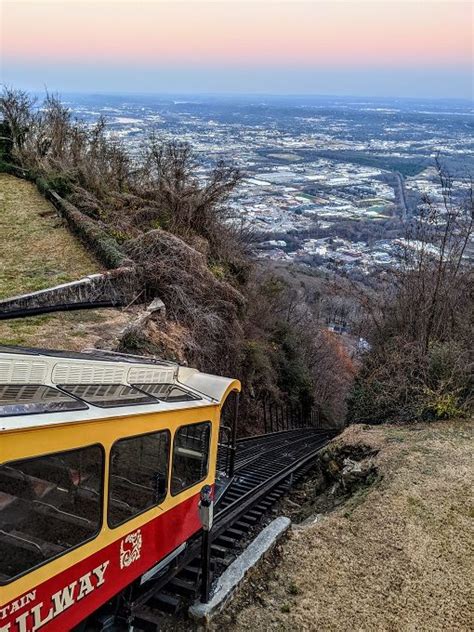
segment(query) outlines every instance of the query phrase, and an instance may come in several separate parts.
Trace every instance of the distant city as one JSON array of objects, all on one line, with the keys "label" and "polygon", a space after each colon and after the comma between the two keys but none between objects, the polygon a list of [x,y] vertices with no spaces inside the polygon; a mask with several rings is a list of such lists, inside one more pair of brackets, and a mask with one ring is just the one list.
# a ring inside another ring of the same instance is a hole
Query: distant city
[{"label": "distant city", "polygon": [[165,139],[175,138],[191,144],[199,158],[198,174],[204,179],[213,162],[223,159],[240,167],[246,176],[231,201],[231,221],[250,225],[255,233],[255,255],[260,258],[299,263],[362,277],[379,268],[396,265],[397,255],[403,245],[404,225],[425,195],[442,209],[443,197],[434,167],[434,158],[439,152],[443,164],[456,179],[455,194],[461,196],[469,185],[469,174],[474,173],[474,119],[470,102],[306,97],[170,97],[104,95],[61,95],[77,117],[89,123],[104,116],[112,133],[125,140],[133,152],[138,152],[145,136],[152,130]]}]

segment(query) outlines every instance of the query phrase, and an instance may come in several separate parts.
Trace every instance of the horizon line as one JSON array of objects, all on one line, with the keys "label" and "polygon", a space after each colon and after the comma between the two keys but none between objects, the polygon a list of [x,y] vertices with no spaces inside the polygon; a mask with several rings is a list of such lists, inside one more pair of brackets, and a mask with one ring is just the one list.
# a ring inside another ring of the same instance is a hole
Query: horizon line
[{"label": "horizon line", "polygon": [[[299,93],[257,92],[237,91],[233,92],[229,91],[217,92],[213,91],[203,92],[169,91],[125,91],[107,90],[103,91],[97,90],[49,90],[46,85],[44,90],[28,89],[24,91],[37,95],[50,93],[55,94],[98,96],[148,96],[152,97],[163,96],[171,97],[175,96],[198,97],[257,97],[290,98],[319,98],[352,99],[394,100],[411,101],[444,101],[474,103],[474,95],[471,97],[446,97],[412,96],[388,95],[384,96],[367,94],[362,95],[352,94],[308,93]],[[0,85],[9,87],[13,87],[3,81]]]}]

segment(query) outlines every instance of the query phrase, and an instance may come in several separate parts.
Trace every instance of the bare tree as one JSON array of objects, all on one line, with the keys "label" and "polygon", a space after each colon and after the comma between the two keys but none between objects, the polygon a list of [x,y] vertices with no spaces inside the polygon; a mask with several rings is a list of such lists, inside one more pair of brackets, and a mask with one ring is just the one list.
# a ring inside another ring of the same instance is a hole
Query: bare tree
[{"label": "bare tree", "polygon": [[473,193],[472,184],[468,183],[464,197],[455,190],[454,183],[437,156],[436,165],[441,197],[436,201],[424,196],[418,208],[418,214],[408,226],[405,238],[401,243],[399,266],[380,283],[378,295],[365,300],[370,326],[368,336],[373,349],[367,355],[357,382],[352,402],[352,418],[361,420],[378,418],[409,419],[453,415],[468,410],[472,403],[469,384],[472,365],[469,356],[473,322],[474,281],[471,262],[474,219]]},{"label": "bare tree", "polygon": [[225,203],[242,178],[241,172],[236,168],[222,161],[217,163],[204,180],[199,180],[196,176],[197,160],[189,144],[174,140],[164,142],[155,134],[151,134],[144,147],[144,158],[142,170],[142,176],[149,198],[153,200],[155,208],[166,217],[168,227],[173,231],[185,237],[192,233],[200,235],[209,241],[214,252],[218,255],[226,238],[231,243],[236,240],[236,230],[230,238],[230,227],[226,223],[228,216],[228,209]]},{"label": "bare tree", "polygon": [[32,121],[33,109],[36,100],[30,96],[27,92],[6,86],[4,86],[0,100],[0,111],[11,132],[14,150],[15,151],[21,152],[26,136]]}]

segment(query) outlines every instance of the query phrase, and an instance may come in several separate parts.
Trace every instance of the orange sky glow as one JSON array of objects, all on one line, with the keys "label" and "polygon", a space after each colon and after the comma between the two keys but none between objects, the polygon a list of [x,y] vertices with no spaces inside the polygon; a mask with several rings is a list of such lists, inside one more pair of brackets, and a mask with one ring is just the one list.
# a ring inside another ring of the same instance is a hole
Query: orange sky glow
[{"label": "orange sky glow", "polygon": [[472,6],[471,2],[387,1],[308,2],[288,1],[239,2],[223,0],[219,2],[181,1],[168,2],[156,1],[117,2],[86,0],[41,1],[2,0],[2,58],[16,61],[97,62],[191,65],[264,65],[400,67],[416,64],[427,66],[467,66],[472,63]]}]

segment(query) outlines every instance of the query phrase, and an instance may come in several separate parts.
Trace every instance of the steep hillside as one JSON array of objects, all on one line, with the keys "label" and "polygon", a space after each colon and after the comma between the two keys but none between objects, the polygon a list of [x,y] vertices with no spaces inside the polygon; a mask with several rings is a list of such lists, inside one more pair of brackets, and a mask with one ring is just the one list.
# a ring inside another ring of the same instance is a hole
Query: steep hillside
[{"label": "steep hillside", "polygon": [[4,173],[0,174],[0,298],[41,289],[75,279],[101,270],[99,264],[81,245],[64,225],[53,206],[40,194],[34,184]]},{"label": "steep hillside", "polygon": [[[303,407],[306,413],[315,407],[328,423],[341,423],[345,413],[345,401],[354,373],[353,361],[340,341],[328,331],[325,319],[318,307],[321,290],[256,266],[251,254],[252,232],[233,221],[229,198],[244,176],[235,165],[218,161],[200,178],[201,159],[185,141],[161,138],[158,130],[150,132],[140,155],[132,157],[126,144],[112,134],[102,118],[89,127],[81,124],[57,97],[47,94],[40,109],[28,93],[5,88],[0,99],[0,112],[3,116],[3,141],[0,145],[0,169],[33,180],[41,192],[58,208],[73,230],[108,268],[132,268],[134,298],[123,302],[143,308],[156,298],[162,301],[167,313],[127,330],[114,347],[126,352],[150,354],[187,363],[204,371],[238,377],[243,385],[242,409],[244,416],[254,428],[263,399]],[[34,337],[37,344],[51,344],[51,331],[45,336],[37,325],[25,334],[26,321],[9,325],[8,337],[21,344]],[[67,278],[76,255],[66,254],[64,267],[53,264],[44,256],[51,284],[59,280],[51,270],[65,272],[60,280]],[[37,288],[45,281],[43,271],[32,260],[10,275],[39,275]],[[81,347],[85,333],[72,325],[66,340],[59,337],[60,345],[72,344],[71,337],[79,335]],[[25,236],[26,247],[35,248],[36,236]],[[67,253],[56,238],[54,253]],[[75,279],[84,273],[79,264],[74,267]]]},{"label": "steep hillside", "polygon": [[[69,281],[100,271],[100,265],[72,234],[59,218],[55,209],[38,191],[34,184],[0,172],[0,298],[37,290]],[[13,344],[37,346],[48,346],[76,350],[93,345],[99,340],[107,339],[116,329],[128,322],[129,316],[117,310],[102,309],[92,312],[84,311],[32,317],[20,320],[0,321],[0,344]]]}]

